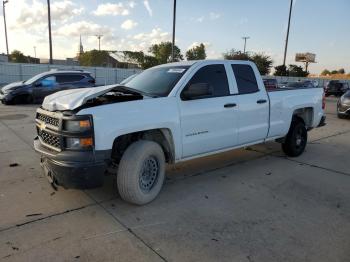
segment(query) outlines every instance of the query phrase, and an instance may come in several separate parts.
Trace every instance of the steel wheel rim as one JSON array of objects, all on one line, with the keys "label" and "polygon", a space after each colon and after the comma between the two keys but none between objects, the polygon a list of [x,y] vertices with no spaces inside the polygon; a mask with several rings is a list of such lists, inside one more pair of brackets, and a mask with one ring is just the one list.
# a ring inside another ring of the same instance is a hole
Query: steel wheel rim
[{"label": "steel wheel rim", "polygon": [[306,138],[304,130],[301,128],[300,127],[297,131],[295,141],[296,146],[298,149],[302,147],[303,147],[304,143],[305,145]]},{"label": "steel wheel rim", "polygon": [[159,164],[156,158],[152,156],[151,156],[144,160],[140,174],[139,181],[139,185],[142,191],[146,193],[150,192],[156,184],[159,174]]}]

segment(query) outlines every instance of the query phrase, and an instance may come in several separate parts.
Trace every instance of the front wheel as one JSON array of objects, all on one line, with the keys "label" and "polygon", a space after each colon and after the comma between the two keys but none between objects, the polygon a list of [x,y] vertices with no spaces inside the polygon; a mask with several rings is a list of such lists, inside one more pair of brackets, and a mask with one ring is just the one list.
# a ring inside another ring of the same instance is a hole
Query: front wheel
[{"label": "front wheel", "polygon": [[160,145],[152,141],[143,140],[139,140],[129,146],[123,155],[119,164],[117,178],[117,183],[120,196],[126,201],[133,204],[141,205],[146,204],[154,200],[159,193],[163,185],[165,177],[165,158],[164,153]]},{"label": "front wheel", "polygon": [[300,155],[304,152],[307,142],[307,130],[304,123],[300,120],[294,120],[292,123],[284,142],[282,144],[282,148],[285,154],[291,157],[296,157]]}]

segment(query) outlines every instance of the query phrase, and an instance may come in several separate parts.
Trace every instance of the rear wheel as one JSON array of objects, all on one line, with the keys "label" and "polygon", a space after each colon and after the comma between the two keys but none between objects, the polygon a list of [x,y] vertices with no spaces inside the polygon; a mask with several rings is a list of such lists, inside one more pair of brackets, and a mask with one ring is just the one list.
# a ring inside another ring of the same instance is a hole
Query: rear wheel
[{"label": "rear wheel", "polygon": [[303,121],[296,119],[297,120],[293,120],[291,126],[287,135],[284,142],[282,144],[282,148],[285,154],[291,157],[296,157],[300,155],[304,152],[307,142],[307,130]]},{"label": "rear wheel", "polygon": [[140,140],[135,142],[129,146],[123,155],[119,164],[117,177],[117,181],[119,193],[124,200],[130,203],[141,205],[146,204],[154,200],[159,193],[163,185],[165,177],[165,158],[164,153],[160,145],[152,141]]}]

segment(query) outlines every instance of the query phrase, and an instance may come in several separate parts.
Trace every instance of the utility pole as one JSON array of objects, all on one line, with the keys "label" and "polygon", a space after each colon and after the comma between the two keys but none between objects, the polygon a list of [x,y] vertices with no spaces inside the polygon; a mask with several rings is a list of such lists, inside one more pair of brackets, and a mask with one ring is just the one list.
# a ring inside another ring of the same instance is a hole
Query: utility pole
[{"label": "utility pole", "polygon": [[48,22],[49,38],[49,42],[50,56],[49,63],[52,64],[53,64],[52,49],[52,44],[51,27],[51,19],[50,4],[50,0],[47,0],[48,10]]},{"label": "utility pole", "polygon": [[173,13],[173,24],[172,41],[172,62],[176,61],[175,60],[175,33],[176,17],[176,0],[174,0]]},{"label": "utility pole", "polygon": [[9,3],[8,2],[8,0],[3,0],[3,12],[4,24],[6,45],[6,49],[8,60],[9,58],[9,52],[8,43],[7,30],[6,19],[5,8],[5,4]]},{"label": "utility pole", "polygon": [[36,46],[32,47],[34,48],[34,56],[36,59]]},{"label": "utility pole", "polygon": [[286,37],[285,46],[284,55],[283,64],[285,67],[286,61],[287,49],[288,45],[289,35],[290,25],[291,17],[293,2],[293,0],[290,0],[289,18],[288,21],[287,33]]},{"label": "utility pole", "polygon": [[104,36],[102,35],[96,35],[96,36],[98,39],[99,52],[101,49],[100,42],[102,37]]},{"label": "utility pole", "polygon": [[241,38],[244,40],[244,55],[246,52],[246,45],[247,39],[251,39],[250,38],[249,36],[246,36]]}]

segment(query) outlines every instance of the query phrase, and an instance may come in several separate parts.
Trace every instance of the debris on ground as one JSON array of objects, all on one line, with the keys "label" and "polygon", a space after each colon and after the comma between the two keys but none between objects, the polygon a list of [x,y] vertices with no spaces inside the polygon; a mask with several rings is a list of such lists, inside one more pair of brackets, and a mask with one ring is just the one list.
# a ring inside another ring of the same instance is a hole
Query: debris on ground
[{"label": "debris on ground", "polygon": [[20,165],[17,163],[12,163],[8,165],[11,167],[16,167]]},{"label": "debris on ground", "polygon": [[269,172],[264,175],[271,175],[273,173]]}]

